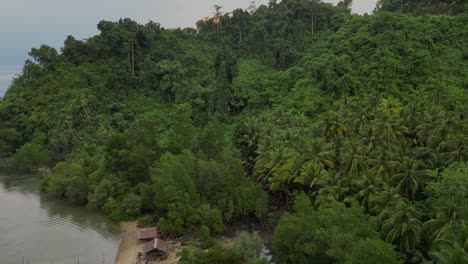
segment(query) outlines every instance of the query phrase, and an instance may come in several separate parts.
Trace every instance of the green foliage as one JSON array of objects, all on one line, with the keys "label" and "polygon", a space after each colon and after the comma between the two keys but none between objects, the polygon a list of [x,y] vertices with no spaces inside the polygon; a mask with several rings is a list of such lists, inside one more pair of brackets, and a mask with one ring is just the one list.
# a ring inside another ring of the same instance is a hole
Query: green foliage
[{"label": "green foliage", "polygon": [[140,215],[141,211],[142,204],[142,200],[139,196],[132,193],[130,193],[123,199],[121,205],[123,209],[124,207],[125,212],[125,216],[126,215],[133,217]]},{"label": "green foliage", "polygon": [[255,233],[251,234],[243,231],[235,238],[233,242],[232,249],[233,255],[244,263],[248,263],[252,260],[257,259],[260,255],[263,245],[262,241],[259,235]]},{"label": "green foliage", "polygon": [[181,252],[181,256],[179,260],[179,263],[184,264],[189,264],[194,263],[195,259],[194,249],[190,247],[183,247]]},{"label": "green foliage", "polygon": [[[229,157],[222,161],[208,160],[198,157],[190,151],[185,151],[179,155],[165,154],[153,168],[154,194],[154,208],[159,212],[167,212],[167,217],[161,221],[162,225],[168,228],[173,232],[181,232],[183,228],[200,222],[206,225],[215,233],[220,233],[223,229],[223,221],[230,222],[241,216],[253,215],[261,218],[266,212],[266,202],[267,198],[259,186],[255,185],[248,179],[244,177],[241,164]],[[201,204],[201,201],[207,201],[209,204]]]},{"label": "green foliage", "polygon": [[434,0],[428,1],[406,0],[380,0],[377,4],[377,10],[381,11],[398,12],[402,12],[409,13],[417,15],[430,14],[443,14],[456,15],[468,11],[468,6],[465,1],[459,0]]},{"label": "green foliage", "polygon": [[41,45],[41,47],[37,49],[38,48],[33,48],[28,54],[41,66],[45,67],[49,67],[57,58],[58,56],[58,52],[53,48],[46,45]]},{"label": "green foliage", "polygon": [[[378,236],[394,245],[407,262],[430,258],[438,262],[463,261],[466,242],[458,236],[466,218],[467,103],[467,28],[466,1],[407,1],[381,0],[374,15],[350,15],[351,0],[342,1],[336,6],[322,1],[284,0],[223,14],[197,22],[197,29],[166,29],[153,22],[141,25],[129,19],[98,22],[99,34],[82,41],[68,36],[60,52],[46,45],[32,49],[20,75],[16,78],[0,103],[0,163],[21,172],[47,171],[47,166],[55,169],[42,180],[42,190],[75,203],[99,209],[116,219],[135,219],[146,214],[165,231],[178,235],[204,225],[215,235],[222,233],[228,224],[252,222],[275,225],[282,209],[287,210],[294,196],[296,213],[284,215],[278,223],[274,247],[278,262],[330,261],[355,263],[364,258],[378,262],[398,262],[389,244],[379,241]],[[182,260],[188,263],[232,263],[238,261],[258,261],[215,246],[206,250],[184,250]],[[379,217],[376,226],[370,215]]]},{"label": "green foliage", "polygon": [[345,263],[350,264],[356,264],[361,263],[364,261],[370,263],[385,263],[392,264],[403,263],[398,254],[391,245],[380,240],[374,239],[364,239],[356,242],[353,246],[352,252],[346,259]]},{"label": "green foliage", "polygon": [[459,219],[463,219],[467,220],[468,216],[466,210],[468,201],[468,197],[466,195],[468,192],[468,165],[465,163],[458,163],[460,164],[455,164],[443,171],[438,182],[430,183],[427,187],[427,193],[430,206],[440,210],[446,208],[450,208],[457,212]]},{"label": "green foliage", "polygon": [[84,167],[80,164],[76,163],[71,163],[59,162],[54,169],[54,173],[45,177],[45,178],[42,182],[42,189],[47,192],[60,197],[65,197],[72,202],[78,204],[86,204],[87,200],[88,184],[86,179],[88,171],[88,168]]},{"label": "green foliage", "polygon": [[209,228],[214,234],[221,234],[224,228],[223,222],[223,218],[222,214],[218,208],[210,208],[210,206],[206,204],[205,204],[201,206],[199,210],[200,210],[199,215],[200,213],[201,223],[205,226]]},{"label": "green foliage", "polygon": [[214,243],[212,238],[210,235],[210,230],[206,225],[202,225],[199,231],[199,235],[202,249],[206,249],[214,245],[212,244]]},{"label": "green foliage", "polygon": [[197,249],[190,247],[183,247],[181,254],[180,263],[267,263],[267,260],[259,258],[263,245],[262,241],[258,234],[254,233],[242,232],[234,238],[232,244],[226,245],[222,247],[213,240],[210,236],[210,232],[209,228],[203,225],[200,229],[199,234],[201,242],[201,249]]},{"label": "green foliage", "polygon": [[461,221],[461,222],[451,226],[442,233],[441,236],[434,241],[434,250],[430,253],[436,261],[436,263],[464,263],[468,258],[467,241],[468,243],[468,226],[465,221]]},{"label": "green foliage", "polygon": [[417,248],[422,239],[422,224],[419,218],[419,211],[411,204],[407,202],[400,202],[388,210],[381,213],[386,219],[382,223],[382,230],[384,235],[385,241],[397,244],[399,247],[400,252],[409,253]]},{"label": "green foliage", "polygon": [[387,258],[392,261],[396,261],[395,253],[391,254],[392,248],[390,245],[378,240],[375,221],[366,216],[361,208],[354,206],[350,208],[346,208],[343,204],[333,203],[318,210],[314,210],[304,194],[300,194],[296,199],[296,213],[284,215],[275,229],[275,235],[273,243],[273,248],[275,255],[275,262],[282,263],[301,263],[324,262],[333,262],[344,263],[353,259],[352,255],[356,244],[350,241],[364,241],[361,243],[370,243],[368,239],[379,242],[383,252],[376,253],[373,247],[368,249],[361,254],[373,255],[377,258]]},{"label": "green foliage", "polygon": [[466,194],[468,190],[467,180],[468,172],[466,163],[458,163],[460,164],[455,164],[443,171],[438,182],[433,182],[428,185],[426,190],[428,198],[426,202],[431,209],[431,219],[425,222],[424,225],[425,234],[429,241],[436,243],[456,230],[461,221],[468,221],[468,217],[466,209],[467,198]]},{"label": "green foliage", "polygon": [[237,263],[229,250],[225,250],[218,245],[216,245],[206,250],[195,249],[190,247],[184,247],[182,251],[181,256],[179,263],[186,264],[197,264],[214,263],[212,264],[218,263],[222,264]]},{"label": "green foliage", "polygon": [[41,144],[33,142],[29,142],[31,143],[27,143],[17,150],[15,154],[10,158],[8,162],[8,166],[17,170],[21,172],[34,172],[42,166],[46,166],[50,159],[51,154],[48,150],[43,148]]}]

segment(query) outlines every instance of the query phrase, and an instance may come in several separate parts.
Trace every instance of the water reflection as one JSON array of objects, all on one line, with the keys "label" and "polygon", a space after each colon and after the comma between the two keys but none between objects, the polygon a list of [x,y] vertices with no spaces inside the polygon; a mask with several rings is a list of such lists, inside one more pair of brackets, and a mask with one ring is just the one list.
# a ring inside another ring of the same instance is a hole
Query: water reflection
[{"label": "water reflection", "polygon": [[39,187],[40,179],[36,176],[0,175],[0,263],[5,264],[21,263],[24,255],[26,263],[36,264],[65,263],[75,264],[78,260],[80,264],[93,263],[113,263],[118,245],[118,226],[99,212],[80,207],[72,206],[69,203],[40,194]]}]

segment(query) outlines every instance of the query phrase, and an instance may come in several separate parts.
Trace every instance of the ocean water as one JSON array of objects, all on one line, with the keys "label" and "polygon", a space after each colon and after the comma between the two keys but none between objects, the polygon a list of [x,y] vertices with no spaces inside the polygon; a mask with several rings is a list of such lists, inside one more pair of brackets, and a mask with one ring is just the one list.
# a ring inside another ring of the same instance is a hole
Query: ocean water
[{"label": "ocean water", "polygon": [[40,191],[40,178],[36,175],[16,175],[0,173],[0,264],[78,264],[114,264],[119,242],[119,226],[100,212],[82,207],[73,206],[65,201],[48,196]]},{"label": "ocean water", "polygon": [[0,97],[3,97],[5,93],[9,87],[13,78],[18,74],[21,72],[21,66],[0,66]]}]

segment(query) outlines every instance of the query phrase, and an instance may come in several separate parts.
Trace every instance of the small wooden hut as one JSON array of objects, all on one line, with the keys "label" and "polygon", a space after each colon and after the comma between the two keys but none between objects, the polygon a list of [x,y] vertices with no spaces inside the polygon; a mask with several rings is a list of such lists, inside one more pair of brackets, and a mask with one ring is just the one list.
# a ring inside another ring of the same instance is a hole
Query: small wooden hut
[{"label": "small wooden hut", "polygon": [[154,239],[158,238],[158,234],[157,229],[156,227],[153,227],[149,228],[144,228],[138,229],[137,236],[137,240],[140,241],[147,241],[145,242],[151,241]]},{"label": "small wooden hut", "polygon": [[168,248],[168,244],[167,242],[157,238],[151,241],[146,243],[144,251],[145,257],[145,259],[152,259],[158,257],[162,257],[163,259],[167,257],[169,253]]}]

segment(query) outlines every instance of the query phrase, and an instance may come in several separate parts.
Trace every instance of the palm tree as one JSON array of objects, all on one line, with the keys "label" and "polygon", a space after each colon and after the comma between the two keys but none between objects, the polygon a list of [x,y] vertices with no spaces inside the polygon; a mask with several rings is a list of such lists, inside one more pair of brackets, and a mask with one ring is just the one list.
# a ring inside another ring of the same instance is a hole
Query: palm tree
[{"label": "palm tree", "polygon": [[434,110],[430,112],[424,112],[427,114],[422,118],[422,122],[417,127],[418,134],[417,135],[420,140],[425,144],[434,148],[440,145],[440,142],[445,138],[447,134],[443,133],[442,129],[447,127],[443,125],[444,120],[446,120],[445,112],[438,110]]},{"label": "palm tree", "polygon": [[420,121],[424,119],[421,116],[421,110],[419,106],[411,103],[405,107],[403,112],[402,113],[402,119],[404,126],[407,130],[404,134],[406,139],[408,139],[411,143],[415,145],[419,145],[421,143],[419,138],[418,135],[418,129],[417,129]]},{"label": "palm tree", "polygon": [[266,147],[262,145],[259,146],[258,154],[254,170],[254,175],[258,181],[266,182],[271,175],[291,156],[289,149],[280,146],[273,149],[266,149]]},{"label": "palm tree", "polygon": [[312,192],[312,196],[315,197],[315,205],[319,206],[327,204],[333,201],[343,201],[347,196],[350,189],[348,184],[344,181],[340,174],[333,171],[330,172],[325,174],[318,178],[317,184],[324,187],[313,193]]},{"label": "palm tree", "polygon": [[467,144],[468,146],[468,137],[464,135],[460,134],[461,135],[454,136],[450,136],[448,140],[447,148],[447,152],[444,153],[444,155],[448,161],[448,162],[452,163],[453,162],[462,162],[466,161],[467,154],[466,149]]},{"label": "palm tree", "polygon": [[256,152],[258,148],[258,143],[260,134],[259,123],[257,118],[248,117],[241,125],[238,130],[238,134],[236,138],[238,138],[238,143],[240,146],[240,150],[242,155],[245,160],[244,161],[245,166],[247,169],[249,174],[251,173],[254,165],[257,154]]},{"label": "palm tree", "polygon": [[422,162],[411,160],[413,159],[405,158],[400,169],[400,172],[393,177],[393,181],[399,189],[401,194],[410,199],[415,200],[416,196],[423,186],[423,182],[427,175],[428,175],[428,171],[424,170]]},{"label": "palm tree", "polygon": [[372,128],[369,128],[368,130],[364,132],[365,134],[360,140],[363,145],[367,146],[366,149],[366,153],[368,153],[372,152],[375,148],[377,144],[377,138],[373,135]]},{"label": "palm tree", "polygon": [[365,111],[373,115],[375,111],[378,107],[380,103],[380,94],[372,94],[368,96],[367,100],[366,107]]},{"label": "palm tree", "polygon": [[446,153],[442,153],[436,149],[433,149],[431,153],[430,154],[430,158],[426,161],[430,169],[433,170],[437,171],[437,177],[439,177],[444,168],[448,165]]},{"label": "palm tree", "polygon": [[455,207],[446,207],[448,208],[443,208],[436,214],[436,219],[432,219],[426,222],[425,222],[423,226],[427,237],[429,241],[433,241],[441,238],[445,234],[450,231],[451,228],[456,225],[456,224],[459,219],[459,215],[458,215]]},{"label": "palm tree", "polygon": [[284,163],[284,164],[280,166],[275,174],[276,175],[278,176],[278,180],[282,181],[283,182],[288,182],[292,179],[296,178],[300,175],[304,162],[299,156],[298,154],[293,151],[290,151],[292,152],[288,155],[289,157]]},{"label": "palm tree", "polygon": [[374,174],[369,174],[368,176],[362,177],[362,181],[358,184],[361,189],[356,196],[357,196],[357,198],[361,200],[361,205],[364,205],[370,211],[372,207],[372,201],[374,201],[381,191],[383,187],[383,182]]},{"label": "palm tree", "polygon": [[370,120],[369,116],[366,112],[362,112],[364,113],[361,113],[356,117],[352,123],[352,127],[353,126],[356,133],[358,133],[362,131],[366,127]]},{"label": "palm tree", "polygon": [[468,253],[460,244],[456,243],[454,245],[450,246],[446,245],[442,246],[440,250],[434,253],[433,254],[436,260],[436,264],[464,264],[468,263]]},{"label": "palm tree", "polygon": [[391,117],[387,115],[383,115],[376,119],[373,125],[372,126],[372,132],[373,136],[377,138],[381,141],[389,145],[392,143],[397,141],[397,137],[395,131],[395,126]]},{"label": "palm tree", "polygon": [[337,185],[335,186],[327,186],[312,194],[315,196],[315,200],[314,205],[317,206],[323,206],[331,203],[335,201],[341,202],[345,200],[345,198],[353,198],[351,197],[347,197],[346,194],[349,190],[350,189],[341,185]]},{"label": "palm tree", "polygon": [[369,158],[368,163],[371,168],[370,173],[375,175],[381,179],[386,183],[389,184],[392,176],[394,175],[396,170],[399,166],[399,162],[393,158],[392,152],[387,151],[387,148],[380,147],[378,154],[375,158]]},{"label": "palm tree", "polygon": [[320,179],[328,176],[328,172],[324,169],[322,165],[312,161],[309,161],[302,166],[299,177],[294,178],[292,182],[300,184],[308,188],[312,189],[320,180]]},{"label": "palm tree", "polygon": [[468,253],[468,224],[463,220],[456,224],[451,226],[451,228],[446,230],[439,238],[435,239],[433,243],[433,247],[440,250],[446,247],[454,247],[459,244]]},{"label": "palm tree", "polygon": [[418,219],[419,213],[410,203],[405,202],[401,202],[391,209],[391,214],[389,218],[383,221],[382,225],[382,229],[385,234],[385,241],[398,245],[400,253],[409,253],[418,246],[421,240],[421,237],[423,230],[421,221]]},{"label": "palm tree", "polygon": [[398,99],[391,97],[389,97],[381,100],[379,105],[377,109],[379,113],[393,118],[397,118],[399,117],[402,110],[403,109],[401,104],[398,100]]},{"label": "palm tree", "polygon": [[326,139],[333,138],[337,138],[342,136],[346,133],[347,129],[343,122],[339,117],[337,114],[327,114],[322,122],[323,122],[323,134],[328,138]]},{"label": "palm tree", "polygon": [[399,193],[397,189],[393,188],[390,189],[389,187],[384,185],[384,190],[379,193],[375,196],[373,198],[371,201],[371,210],[369,210],[375,214],[378,214],[380,219],[379,222],[382,222],[382,219],[386,218],[385,214],[389,212],[390,212],[389,209],[394,207],[398,203],[406,199],[402,197]]},{"label": "palm tree", "polygon": [[324,168],[328,168],[332,169],[335,168],[335,154],[330,144],[325,142],[324,138],[314,139],[305,141],[301,147],[304,151],[303,156],[304,160],[311,161],[317,164],[321,164]]},{"label": "palm tree", "polygon": [[361,153],[358,148],[356,144],[349,144],[347,150],[343,155],[341,165],[341,169],[340,173],[348,178],[348,180],[352,180],[364,175],[367,175],[367,171],[366,156],[359,154]]}]

